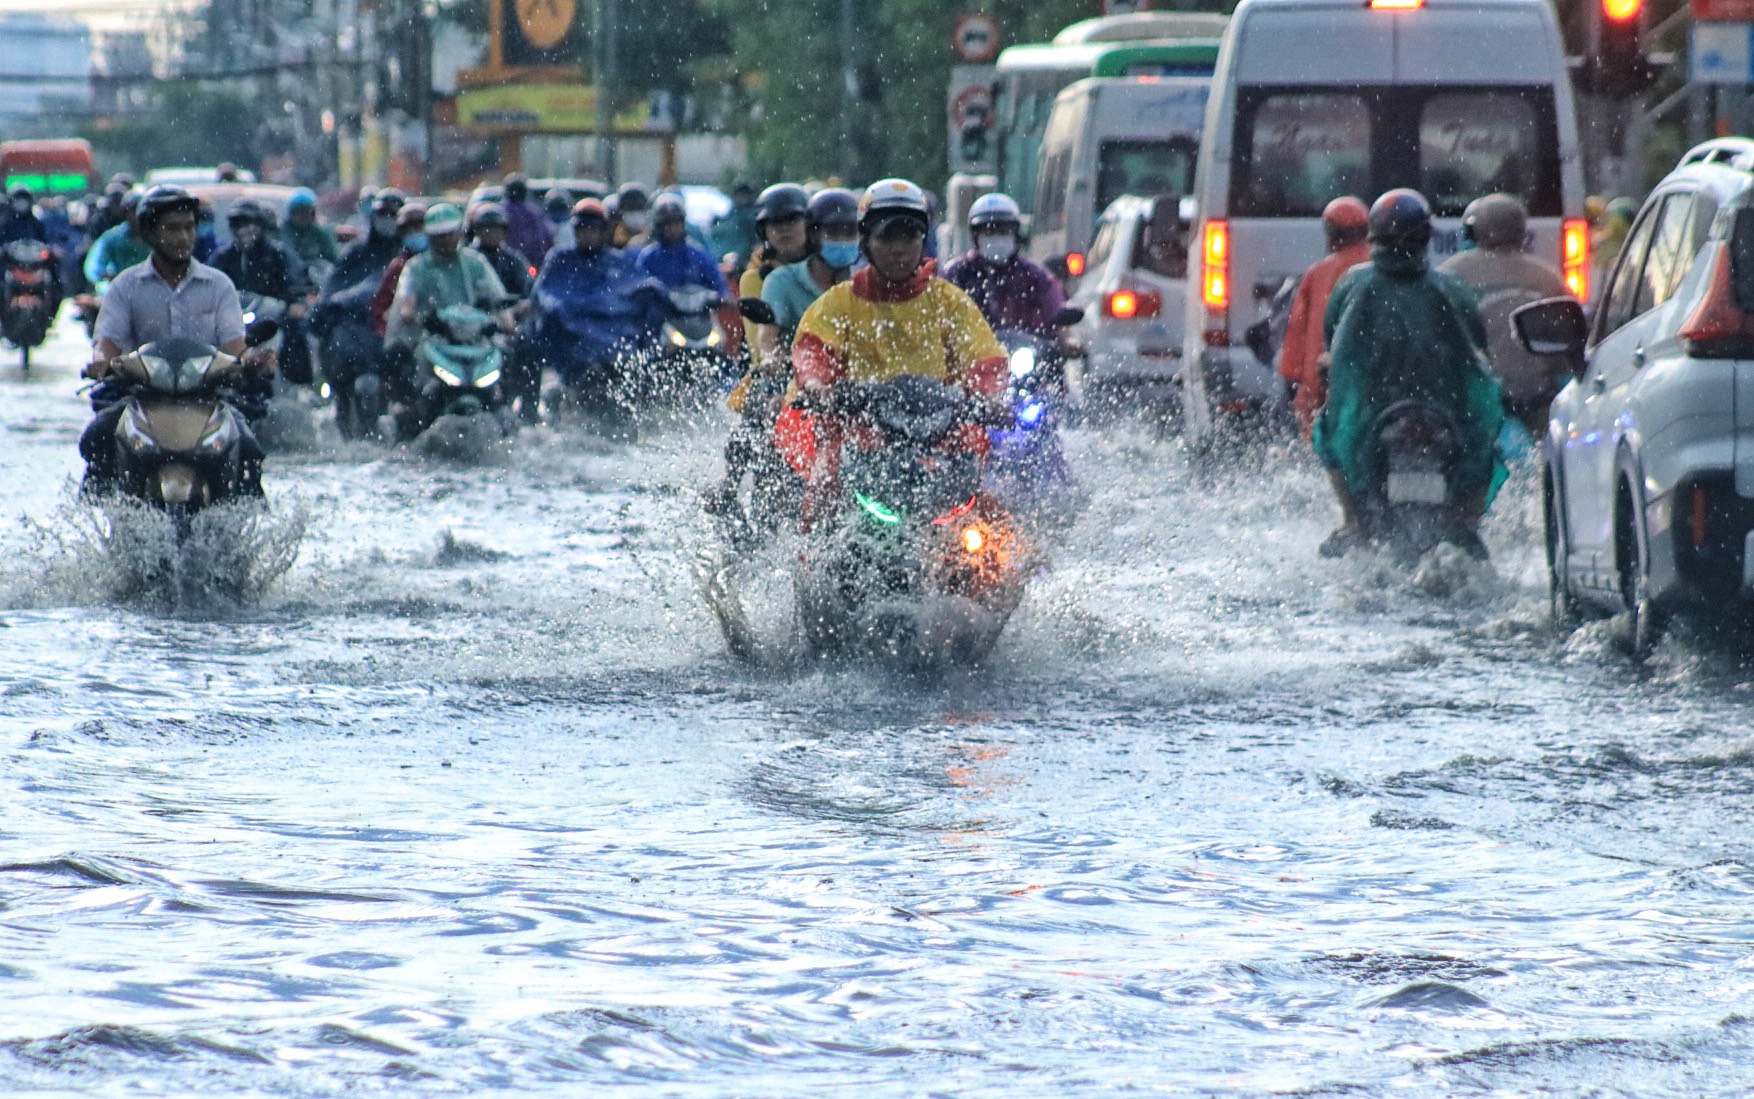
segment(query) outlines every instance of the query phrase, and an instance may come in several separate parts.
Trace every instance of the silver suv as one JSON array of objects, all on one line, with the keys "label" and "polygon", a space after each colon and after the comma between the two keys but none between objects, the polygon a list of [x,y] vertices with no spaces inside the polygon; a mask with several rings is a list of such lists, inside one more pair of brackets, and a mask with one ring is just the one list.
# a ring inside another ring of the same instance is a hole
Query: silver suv
[{"label": "silver suv", "polygon": [[1572,355],[1576,374],[1554,401],[1544,444],[1547,560],[1555,615],[1568,619],[1584,607],[1629,615],[1634,656],[1646,655],[1670,615],[1719,613],[1754,602],[1754,141],[1729,137],[1691,149],[1645,201],[1587,324],[1577,303],[1559,299],[1527,306],[1515,317],[1519,334],[1531,351]]}]

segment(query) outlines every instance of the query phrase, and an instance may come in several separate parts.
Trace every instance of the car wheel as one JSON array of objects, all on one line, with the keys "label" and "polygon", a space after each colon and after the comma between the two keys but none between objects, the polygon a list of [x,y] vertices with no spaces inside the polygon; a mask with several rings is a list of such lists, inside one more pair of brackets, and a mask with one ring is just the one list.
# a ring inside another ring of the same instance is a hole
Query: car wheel
[{"label": "car wheel", "polygon": [[1648,537],[1641,510],[1635,506],[1631,480],[1623,480],[1617,512],[1616,531],[1616,547],[1622,598],[1628,618],[1624,640],[1627,651],[1635,663],[1643,663],[1651,655],[1666,630],[1666,618],[1656,607],[1651,594]]},{"label": "car wheel", "polygon": [[1553,624],[1561,629],[1570,629],[1580,619],[1580,606],[1570,587],[1567,565],[1569,550],[1562,523],[1559,499],[1552,470],[1548,470],[1544,479],[1545,543],[1547,562],[1550,614]]}]

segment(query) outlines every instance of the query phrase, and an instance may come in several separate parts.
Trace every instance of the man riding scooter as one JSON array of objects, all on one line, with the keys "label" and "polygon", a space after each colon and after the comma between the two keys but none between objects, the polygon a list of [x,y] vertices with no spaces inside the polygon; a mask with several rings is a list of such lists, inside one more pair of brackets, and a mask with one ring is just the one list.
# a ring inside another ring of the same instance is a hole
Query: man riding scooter
[{"label": "man riding scooter", "polygon": [[285,315],[278,318],[282,334],[281,376],[292,384],[305,385],[313,379],[308,346],[305,340],[305,296],[310,286],[306,270],[294,251],[270,231],[271,217],[268,211],[253,200],[237,200],[227,212],[227,223],[233,239],[212,257],[211,266],[225,273],[239,293],[274,299],[285,304]]},{"label": "man riding scooter", "polygon": [[1315,421],[1312,444],[1328,474],[1343,515],[1342,525],[1321,545],[1321,556],[1336,557],[1367,544],[1372,533],[1364,527],[1361,503],[1381,479],[1378,427],[1382,415],[1400,402],[1417,401],[1435,408],[1449,419],[1457,450],[1449,466],[1449,541],[1480,559],[1486,552],[1476,530],[1504,471],[1496,446],[1503,419],[1502,390],[1485,363],[1486,334],[1474,293],[1456,277],[1429,269],[1426,252],[1432,233],[1430,206],[1419,193],[1401,188],[1381,196],[1370,210],[1368,222],[1371,262],[1349,270],[1336,285],[1327,309],[1325,328],[1331,361],[1326,401]]},{"label": "man riding scooter", "polygon": [[969,294],[995,331],[1019,330],[1045,338],[1056,338],[1055,317],[1065,305],[1065,297],[1054,275],[1019,251],[1022,212],[1016,202],[1006,194],[994,192],[980,197],[971,206],[968,220],[975,247],[946,265],[943,277]]},{"label": "man riding scooter", "polygon": [[717,264],[709,254],[688,240],[685,202],[679,195],[667,193],[659,196],[652,208],[654,240],[638,252],[637,265],[643,273],[656,279],[669,290],[696,284],[716,293],[721,300],[729,297],[729,287]]}]

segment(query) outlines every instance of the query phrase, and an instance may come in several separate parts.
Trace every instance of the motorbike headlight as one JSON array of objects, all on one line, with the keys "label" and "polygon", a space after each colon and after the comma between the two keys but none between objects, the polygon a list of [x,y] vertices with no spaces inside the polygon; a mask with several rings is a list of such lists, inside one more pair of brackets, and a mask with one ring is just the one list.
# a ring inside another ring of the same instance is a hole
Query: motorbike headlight
[{"label": "motorbike headlight", "polygon": [[1022,405],[1017,412],[1017,420],[1026,427],[1036,427],[1041,421],[1047,408],[1041,401],[1029,401]]},{"label": "motorbike headlight", "polygon": [[1009,372],[1012,377],[1020,378],[1032,373],[1037,364],[1036,353],[1033,347],[1023,346],[1012,351],[1009,358]]},{"label": "motorbike headlight", "polygon": [[685,335],[677,329],[671,328],[668,331],[668,338],[671,344],[676,347],[685,347],[688,341]]},{"label": "motorbike headlight", "polygon": [[433,367],[434,372],[438,379],[446,385],[455,387],[463,384],[460,377],[443,366],[435,363]]},{"label": "motorbike headlight", "polygon": [[198,450],[214,456],[222,455],[237,442],[239,435],[236,417],[229,415],[221,407],[216,409],[206,428],[200,441],[197,445]]},{"label": "motorbike headlight", "polygon": [[146,370],[148,383],[152,388],[162,390],[175,390],[175,371],[167,360],[159,356],[140,354],[139,360]]},{"label": "motorbike headlight", "polygon": [[716,329],[709,333],[705,341],[709,347],[717,347],[722,343],[723,337],[721,332]]},{"label": "motorbike headlight", "polygon": [[491,371],[475,380],[475,386],[482,389],[489,388],[496,384],[499,380],[501,376],[501,371],[496,369]]},{"label": "motorbike headlight", "polygon": [[130,451],[137,455],[148,455],[160,450],[158,443],[149,433],[138,406],[131,406],[126,414],[122,416],[118,426],[117,436]]}]

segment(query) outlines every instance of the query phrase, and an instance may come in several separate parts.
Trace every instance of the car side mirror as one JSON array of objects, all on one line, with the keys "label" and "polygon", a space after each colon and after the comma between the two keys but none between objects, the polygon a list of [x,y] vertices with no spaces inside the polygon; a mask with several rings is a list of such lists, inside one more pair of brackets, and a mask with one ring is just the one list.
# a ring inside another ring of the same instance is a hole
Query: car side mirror
[{"label": "car side mirror", "polygon": [[1084,319],[1086,310],[1073,306],[1062,306],[1052,318],[1052,326],[1056,328],[1063,328],[1075,325]]},{"label": "car side mirror", "polygon": [[1511,314],[1511,322],[1519,342],[1533,355],[1566,356],[1571,373],[1582,374],[1584,365],[1583,352],[1589,332],[1582,305],[1571,297],[1557,297],[1542,300],[1521,307]]},{"label": "car side mirror", "polygon": [[1154,200],[1149,226],[1150,239],[1160,246],[1175,243],[1185,247],[1186,236],[1190,223],[1183,215],[1184,198],[1177,195],[1163,195]]},{"label": "car side mirror", "polygon": [[756,297],[744,297],[739,299],[737,304],[739,313],[747,320],[758,325],[773,325],[777,323],[777,318],[771,306],[760,298]]},{"label": "car side mirror", "polygon": [[1069,267],[1068,257],[1064,254],[1058,254],[1047,259],[1043,265],[1055,278],[1063,282],[1071,277]]}]

